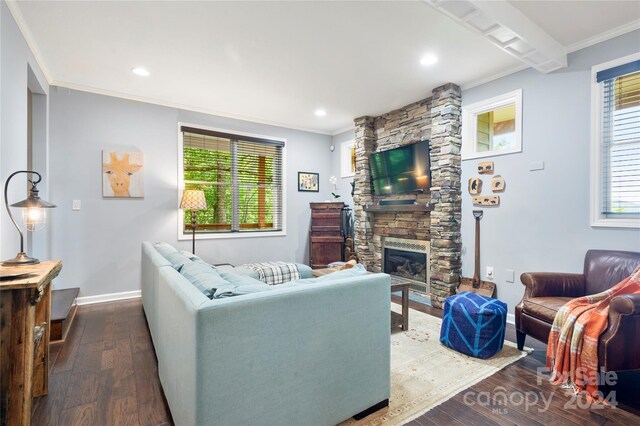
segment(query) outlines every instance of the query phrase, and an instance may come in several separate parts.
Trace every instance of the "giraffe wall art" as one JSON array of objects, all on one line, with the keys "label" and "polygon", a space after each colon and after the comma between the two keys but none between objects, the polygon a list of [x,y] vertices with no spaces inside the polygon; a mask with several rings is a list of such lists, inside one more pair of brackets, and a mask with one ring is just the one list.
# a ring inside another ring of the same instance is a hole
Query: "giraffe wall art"
[{"label": "giraffe wall art", "polygon": [[143,173],[142,169],[144,164],[142,152],[120,152],[108,150],[102,150],[103,197],[108,198],[144,198]]}]

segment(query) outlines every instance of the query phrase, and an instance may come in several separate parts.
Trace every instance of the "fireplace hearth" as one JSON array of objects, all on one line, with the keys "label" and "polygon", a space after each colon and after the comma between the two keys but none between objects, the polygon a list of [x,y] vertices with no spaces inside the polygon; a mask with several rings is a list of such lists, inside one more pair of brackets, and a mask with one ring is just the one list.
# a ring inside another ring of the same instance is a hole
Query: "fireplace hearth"
[{"label": "fireplace hearth", "polygon": [[430,293],[430,268],[429,264],[430,254],[430,242],[426,241],[389,237],[385,237],[383,243],[383,272],[387,273],[391,275],[406,279],[411,282],[411,289],[419,292],[428,297]]}]

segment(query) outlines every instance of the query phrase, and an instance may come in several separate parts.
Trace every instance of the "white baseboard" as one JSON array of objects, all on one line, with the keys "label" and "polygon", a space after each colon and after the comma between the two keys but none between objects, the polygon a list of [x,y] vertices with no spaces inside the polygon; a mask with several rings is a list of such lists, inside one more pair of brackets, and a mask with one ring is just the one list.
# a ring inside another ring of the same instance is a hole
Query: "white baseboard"
[{"label": "white baseboard", "polygon": [[510,324],[515,325],[515,315],[511,313],[507,313],[507,317],[506,322]]},{"label": "white baseboard", "polygon": [[79,297],[76,300],[77,305],[83,305],[116,301],[137,298],[141,297],[141,290],[136,290],[134,291],[122,292],[118,293],[104,294],[100,295]]}]

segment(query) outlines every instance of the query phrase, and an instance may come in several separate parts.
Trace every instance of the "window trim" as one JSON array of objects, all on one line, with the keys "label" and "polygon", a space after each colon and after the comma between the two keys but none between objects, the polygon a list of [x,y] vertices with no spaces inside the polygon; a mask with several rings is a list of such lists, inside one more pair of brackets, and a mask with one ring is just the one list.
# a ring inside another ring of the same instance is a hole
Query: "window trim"
[{"label": "window trim", "polygon": [[[506,93],[468,105],[462,106],[462,140],[461,159],[466,160],[518,153],[522,152],[522,89],[519,89]],[[488,112],[511,104],[515,104],[515,126],[516,146],[510,149],[493,150],[480,152],[476,151],[477,141],[477,115]]]},{"label": "window trim", "polygon": [[[286,145],[282,148],[282,230],[276,231],[240,232],[216,233],[196,233],[195,240],[222,239],[251,238],[264,237],[282,237],[287,235],[287,212],[286,195],[287,183],[286,138],[277,137],[244,132],[183,122],[178,122],[177,130],[178,132],[178,185],[176,206],[180,206],[180,202],[184,188],[184,145],[182,127],[188,127],[240,136],[278,141],[282,142]],[[177,220],[177,236],[179,241],[188,240],[193,239],[191,234],[184,234],[184,215],[181,209],[176,208]]]},{"label": "window trim", "polygon": [[600,179],[602,171],[601,162],[601,141],[603,92],[601,83],[597,82],[596,75],[598,72],[633,61],[640,60],[640,53],[635,53],[614,60],[592,66],[591,71],[591,136],[590,169],[590,223],[591,227],[634,228],[640,228],[640,219],[630,218],[610,218],[604,217],[600,211],[602,203],[602,179]]}]

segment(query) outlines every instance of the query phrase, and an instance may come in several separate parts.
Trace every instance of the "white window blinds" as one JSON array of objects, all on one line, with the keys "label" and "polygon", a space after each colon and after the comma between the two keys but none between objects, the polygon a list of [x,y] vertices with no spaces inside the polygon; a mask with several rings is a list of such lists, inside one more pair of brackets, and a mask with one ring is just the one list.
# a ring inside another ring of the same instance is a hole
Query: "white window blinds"
[{"label": "white window blinds", "polygon": [[604,218],[640,217],[640,61],[634,61],[629,63],[598,72],[596,78],[602,89],[602,114],[600,151],[601,167],[601,201],[600,212]]},{"label": "white window blinds", "polygon": [[[283,226],[282,214],[283,204],[283,142],[182,126],[181,130],[183,138],[183,168],[185,189],[204,189],[208,210],[197,212],[197,232],[204,233],[245,232],[258,232],[281,231]],[[190,219],[186,218],[184,223],[189,225]]]}]

